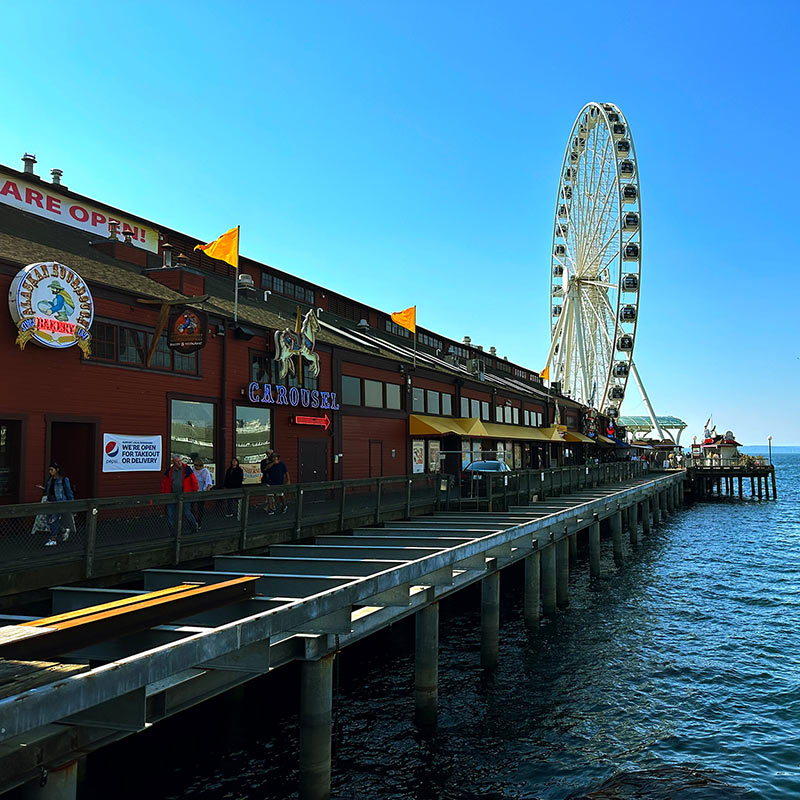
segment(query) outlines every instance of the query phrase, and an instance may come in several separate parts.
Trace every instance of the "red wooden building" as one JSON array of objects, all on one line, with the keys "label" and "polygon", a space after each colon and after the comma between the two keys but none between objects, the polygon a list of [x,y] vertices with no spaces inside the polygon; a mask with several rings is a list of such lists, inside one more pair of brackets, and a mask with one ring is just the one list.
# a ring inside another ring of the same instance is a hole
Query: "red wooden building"
[{"label": "red wooden building", "polygon": [[[253,260],[240,258],[238,318],[234,321],[235,270],[194,250],[196,239],[68,190],[55,170],[52,183],[36,175],[33,157],[25,157],[23,172],[0,165],[0,286],[9,296],[9,311],[0,331],[0,502],[33,501],[50,460],[61,462],[81,497],[140,494],[158,491],[160,473],[174,451],[187,458],[199,455],[219,478],[233,455],[239,456],[250,480],[258,480],[260,460],[270,449],[280,453],[294,481],[306,482],[443,470],[457,474],[469,460],[496,455],[514,468],[537,467],[583,458],[598,439],[587,437],[585,408],[548,390],[537,373],[473,346],[418,327],[416,357],[411,333],[392,322],[390,315]],[[303,375],[280,377],[276,353],[276,331],[295,332],[299,315],[312,329],[319,372],[304,358]],[[179,342],[182,326],[205,340],[194,352]]]}]

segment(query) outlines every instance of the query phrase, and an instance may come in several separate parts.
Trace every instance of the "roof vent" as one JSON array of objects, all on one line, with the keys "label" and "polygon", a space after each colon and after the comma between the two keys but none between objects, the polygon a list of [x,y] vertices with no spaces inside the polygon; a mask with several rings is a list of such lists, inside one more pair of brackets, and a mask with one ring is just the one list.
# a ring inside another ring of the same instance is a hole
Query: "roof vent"
[{"label": "roof vent", "polygon": [[163,261],[162,266],[163,267],[167,268],[172,266],[172,245],[166,242],[161,245]]},{"label": "roof vent", "polygon": [[25,165],[23,170],[25,174],[34,175],[34,165],[37,161],[35,154],[25,153],[21,159]]},{"label": "roof vent", "polygon": [[52,183],[55,185],[62,185],[63,170],[54,167],[51,171]]},{"label": "roof vent", "polygon": [[463,337],[463,344],[469,346],[471,345],[471,337],[467,335]]},{"label": "roof vent", "polygon": [[496,347],[492,346],[489,349],[489,351],[490,355],[495,356],[497,355]]},{"label": "roof vent", "polygon": [[240,289],[255,289],[255,283],[253,278],[250,274],[246,273],[240,273],[238,277],[238,284]]},{"label": "roof vent", "polygon": [[366,333],[370,330],[369,324],[365,318],[361,318],[356,326],[359,331]]},{"label": "roof vent", "polygon": [[110,220],[108,223],[109,237],[107,238],[114,240],[118,240],[118,229],[119,223],[114,220]]},{"label": "roof vent", "polygon": [[177,256],[176,261],[176,266],[183,268],[187,268],[191,265],[189,259],[183,252]]}]

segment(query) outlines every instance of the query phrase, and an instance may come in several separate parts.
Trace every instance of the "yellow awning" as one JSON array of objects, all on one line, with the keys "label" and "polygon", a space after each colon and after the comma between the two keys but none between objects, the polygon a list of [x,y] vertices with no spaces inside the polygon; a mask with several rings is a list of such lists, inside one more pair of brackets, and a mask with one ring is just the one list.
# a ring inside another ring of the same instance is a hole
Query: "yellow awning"
[{"label": "yellow awning", "polygon": [[452,433],[463,436],[483,437],[487,435],[483,425],[478,418],[464,418],[458,419],[425,415],[412,414],[409,418],[409,435],[425,436],[430,435],[440,435]]},{"label": "yellow awning", "polygon": [[552,440],[540,429],[535,428],[506,425],[498,423],[484,423],[487,437],[498,439],[520,440],[529,441],[544,441],[548,442]]},{"label": "yellow awning", "polygon": [[565,426],[551,426],[546,428],[542,428],[541,432],[547,437],[547,441],[555,443],[565,443],[565,436],[566,430]]},{"label": "yellow awning", "polygon": [[616,446],[617,443],[613,440],[608,437],[601,434],[598,434],[598,439],[600,442],[614,446]]},{"label": "yellow awning", "polygon": [[566,441],[571,442],[580,442],[584,443],[595,444],[595,440],[592,439],[578,432],[570,431],[566,431]]}]

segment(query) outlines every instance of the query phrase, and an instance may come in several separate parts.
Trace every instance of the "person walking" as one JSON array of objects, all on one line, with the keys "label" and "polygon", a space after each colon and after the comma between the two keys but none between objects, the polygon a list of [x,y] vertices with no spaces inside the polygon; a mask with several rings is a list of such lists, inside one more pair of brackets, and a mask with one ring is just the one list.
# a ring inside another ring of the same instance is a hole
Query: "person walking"
[{"label": "person walking", "polygon": [[[194,460],[193,471],[197,480],[199,492],[204,492],[212,489],[214,485],[213,479],[209,470],[205,467],[202,459],[198,457]],[[203,501],[193,503],[193,512],[197,522],[197,530],[201,528],[207,502]]]},{"label": "person walking", "polygon": [[[161,481],[161,493],[172,494],[198,492],[198,481],[192,469],[184,463],[180,455],[173,453],[171,466],[163,473]],[[189,525],[190,532],[197,532],[198,525],[192,513],[191,503],[184,502],[183,506],[185,522]],[[176,521],[176,513],[177,503],[165,505],[170,532],[174,532]]]},{"label": "person walking", "polygon": [[[243,486],[244,474],[238,459],[235,457],[231,459],[230,465],[226,471],[224,478],[223,485],[224,489],[238,489]],[[236,498],[227,498],[227,508],[226,517],[233,517],[236,505]]]},{"label": "person walking", "polygon": [[[36,486],[43,490],[48,502],[74,501],[74,494],[68,477],[64,475],[61,467],[56,461],[48,466],[48,477],[44,485],[40,484]],[[61,534],[62,541],[67,542],[71,529],[69,524],[62,530],[62,515],[53,513],[47,515],[47,521],[51,536],[44,546],[55,546],[58,542],[58,535]],[[70,521],[74,528],[74,517],[70,515]]]},{"label": "person walking", "polygon": [[[272,462],[266,472],[267,482],[269,486],[280,486],[290,483],[288,469],[282,461],[277,453],[272,453]],[[285,501],[285,493],[269,494],[267,497],[268,504],[267,513],[271,515],[277,512],[282,513],[286,513],[288,507]],[[281,504],[276,508],[276,500]]]}]

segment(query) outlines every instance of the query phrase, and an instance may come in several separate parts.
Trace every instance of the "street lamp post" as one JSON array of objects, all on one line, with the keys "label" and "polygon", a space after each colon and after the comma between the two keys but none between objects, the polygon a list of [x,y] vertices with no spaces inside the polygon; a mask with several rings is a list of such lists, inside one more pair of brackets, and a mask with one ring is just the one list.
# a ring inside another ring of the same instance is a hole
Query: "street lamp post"
[{"label": "street lamp post", "polygon": [[769,462],[771,466],[772,464],[772,436],[768,435],[768,440],[769,458]]}]

